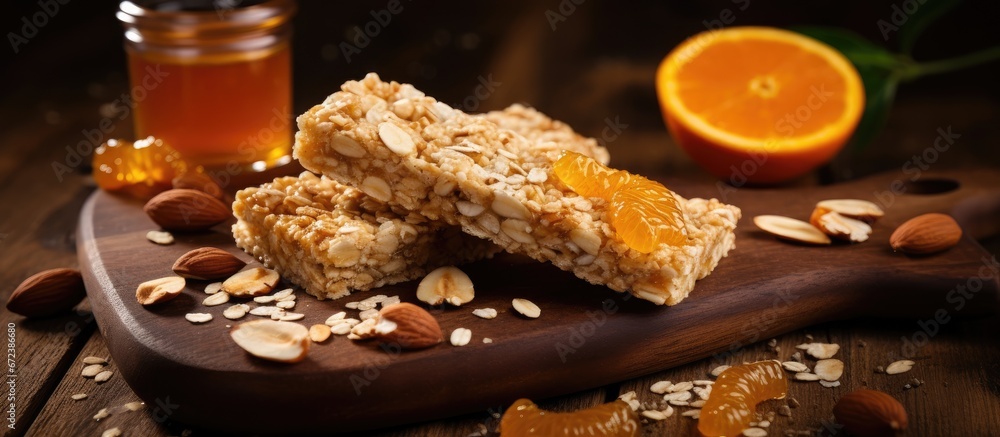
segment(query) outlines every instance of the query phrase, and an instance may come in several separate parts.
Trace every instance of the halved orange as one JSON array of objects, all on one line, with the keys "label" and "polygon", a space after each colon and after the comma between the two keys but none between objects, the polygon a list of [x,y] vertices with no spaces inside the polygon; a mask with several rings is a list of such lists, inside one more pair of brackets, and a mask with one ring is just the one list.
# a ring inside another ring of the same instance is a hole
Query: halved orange
[{"label": "halved orange", "polygon": [[864,89],[858,73],[848,60],[832,47],[798,33],[766,27],[736,27],[700,33],[680,44],[659,65],[656,81],[658,95],[665,120],[674,138],[693,159],[709,172],[734,184],[782,182],[801,176],[832,159],[849,139],[861,117],[864,107]]}]

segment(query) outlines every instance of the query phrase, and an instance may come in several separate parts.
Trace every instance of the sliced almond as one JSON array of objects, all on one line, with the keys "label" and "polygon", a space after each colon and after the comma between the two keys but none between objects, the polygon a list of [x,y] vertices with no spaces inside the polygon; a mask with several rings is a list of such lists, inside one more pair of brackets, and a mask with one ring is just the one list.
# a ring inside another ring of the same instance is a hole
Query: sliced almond
[{"label": "sliced almond", "polygon": [[157,304],[171,300],[179,295],[186,285],[185,279],[178,276],[171,276],[144,282],[137,287],[136,294],[137,301],[144,306]]},{"label": "sliced almond", "polygon": [[237,304],[226,308],[223,312],[223,316],[228,319],[232,320],[236,320],[244,317],[248,313],[249,309],[249,305],[245,304]]},{"label": "sliced almond", "polygon": [[203,305],[208,306],[215,306],[224,304],[228,302],[231,296],[227,293],[216,293],[210,295],[203,300]]},{"label": "sliced almond", "polygon": [[205,286],[204,292],[207,294],[215,294],[221,291],[222,287],[222,282],[214,282],[209,284]]},{"label": "sliced almond", "polygon": [[283,312],[283,310],[275,306],[259,306],[261,307],[256,307],[248,311],[252,315],[269,317],[273,314]]},{"label": "sliced almond", "polygon": [[436,269],[427,274],[419,283],[416,294],[418,300],[433,305],[439,305],[445,301],[457,307],[474,299],[474,290],[472,281],[463,271],[453,266],[444,266]]},{"label": "sliced almond", "polygon": [[870,224],[883,216],[884,212],[880,207],[873,203],[868,201],[855,199],[831,199],[818,202],[815,209],[828,212],[832,211],[849,218],[863,221]]},{"label": "sliced almond", "polygon": [[113,376],[113,372],[109,370],[105,370],[97,374],[94,379],[98,383],[102,383],[107,381]]},{"label": "sliced almond", "polygon": [[376,323],[380,320],[377,318],[372,318],[363,321],[350,328],[350,332],[347,337],[352,340],[364,340],[376,337],[376,333],[375,329]]},{"label": "sliced almond", "polygon": [[[277,320],[282,321],[295,321],[303,319],[306,315],[302,313],[287,312],[280,315]],[[272,318],[273,320],[273,315]]]},{"label": "sliced almond", "polygon": [[222,291],[236,297],[247,297],[264,295],[272,291],[280,279],[279,274],[273,270],[261,267],[255,267],[238,272],[224,281],[222,285]]},{"label": "sliced almond", "polygon": [[105,365],[108,363],[107,359],[99,357],[93,356],[90,356],[83,358],[82,362],[89,365],[96,364]]},{"label": "sliced almond", "polygon": [[822,379],[822,380],[831,382],[840,379],[843,373],[844,367],[844,363],[838,359],[823,359],[818,361],[814,367],[814,373]]},{"label": "sliced almond", "polygon": [[540,315],[540,308],[536,304],[526,299],[516,298],[512,300],[512,305],[515,310],[519,313],[527,317],[532,318],[538,318]]},{"label": "sliced almond", "polygon": [[497,310],[492,308],[482,308],[473,310],[472,314],[478,317],[485,319],[491,319],[495,318],[498,314]]},{"label": "sliced almond", "polygon": [[755,225],[762,230],[783,239],[809,244],[824,245],[832,244],[830,238],[820,230],[811,224],[803,221],[787,217],[775,215],[760,215],[753,218]]},{"label": "sliced almond", "polygon": [[88,395],[85,393],[79,393],[72,395],[71,398],[72,399],[75,401],[86,399]]},{"label": "sliced almond", "polygon": [[81,375],[85,378],[92,378],[104,370],[104,366],[100,364],[95,364],[93,365],[89,365],[83,368]]},{"label": "sliced almond", "polygon": [[839,344],[816,343],[808,343],[806,344],[801,344],[796,346],[796,348],[803,350],[808,354],[817,359],[825,359],[833,357],[838,352],[840,348]]},{"label": "sliced almond", "polygon": [[841,240],[853,242],[862,242],[867,240],[870,236],[872,232],[871,226],[863,221],[847,217],[835,212],[828,212],[822,213],[822,210],[816,209],[813,215],[810,219],[811,224],[829,236]]},{"label": "sliced almond", "polygon": [[287,310],[290,309],[294,308],[294,307],[296,303],[294,300],[287,300],[289,301],[284,301],[276,302],[275,305],[276,307]]},{"label": "sliced almond", "polygon": [[153,230],[146,233],[147,240],[159,245],[172,245],[175,241],[174,236],[170,232]]},{"label": "sliced almond", "polygon": [[412,138],[409,134],[399,127],[389,122],[383,122],[378,125],[378,133],[380,138],[383,142],[390,150],[399,155],[408,155],[414,152],[416,146]]},{"label": "sliced almond", "polygon": [[781,363],[783,368],[788,371],[793,372],[808,372],[809,370],[808,366],[800,362],[794,361],[787,361]]},{"label": "sliced almond", "polygon": [[324,324],[314,324],[309,329],[309,336],[312,341],[316,343],[320,343],[327,340],[332,334],[330,327]]},{"label": "sliced almond", "polygon": [[802,381],[816,381],[820,379],[820,377],[814,373],[804,372],[799,372],[794,375],[794,379]]},{"label": "sliced almond", "polygon": [[886,367],[885,372],[890,375],[903,373],[907,372],[911,370],[915,363],[914,361],[908,360],[899,360],[890,364]]},{"label": "sliced almond", "polygon": [[237,325],[231,330],[230,334],[234,342],[249,353],[257,357],[273,361],[291,363],[300,361],[306,357],[309,349],[309,330],[303,325],[282,321],[256,320]]},{"label": "sliced almond", "polygon": [[343,322],[346,317],[346,312],[342,311],[334,314],[329,317],[324,323],[329,326],[333,326]]},{"label": "sliced almond", "polygon": [[212,320],[213,316],[208,313],[189,313],[185,315],[185,319],[194,324],[199,324],[206,323]]},{"label": "sliced almond", "polygon": [[464,328],[458,328],[451,332],[450,339],[450,343],[454,346],[464,346],[468,344],[471,340],[472,334],[471,330]]}]

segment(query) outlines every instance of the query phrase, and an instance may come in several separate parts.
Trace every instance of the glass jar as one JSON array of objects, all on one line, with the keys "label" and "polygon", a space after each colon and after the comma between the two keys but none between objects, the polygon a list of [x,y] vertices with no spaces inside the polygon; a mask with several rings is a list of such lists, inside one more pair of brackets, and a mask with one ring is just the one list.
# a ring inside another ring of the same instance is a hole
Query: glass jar
[{"label": "glass jar", "polygon": [[136,0],[120,2],[117,17],[124,25],[136,138],[155,136],[179,152],[186,161],[210,170],[223,170],[233,175],[248,169],[260,171],[290,162],[292,139],[290,42],[291,34],[291,18],[296,10],[295,0],[242,1],[238,0]]}]

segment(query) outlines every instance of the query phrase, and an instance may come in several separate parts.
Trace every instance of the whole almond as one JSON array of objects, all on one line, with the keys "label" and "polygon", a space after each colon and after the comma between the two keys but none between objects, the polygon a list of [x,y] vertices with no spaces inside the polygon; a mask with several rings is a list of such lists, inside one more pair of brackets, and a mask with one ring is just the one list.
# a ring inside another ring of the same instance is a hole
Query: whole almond
[{"label": "whole almond", "polygon": [[204,192],[220,200],[225,200],[225,195],[223,189],[209,176],[203,173],[197,172],[186,172],[172,179],[172,186],[176,189],[192,189]]},{"label": "whole almond", "polygon": [[429,313],[418,306],[408,303],[400,303],[384,307],[379,313],[374,329],[377,338],[385,342],[398,344],[405,349],[418,349],[433,346],[443,341],[443,336],[440,326],[435,318]]},{"label": "whole almond", "polygon": [[910,254],[922,255],[940,252],[951,248],[958,244],[962,235],[962,229],[954,219],[949,215],[937,213],[930,213],[915,217],[905,222],[896,229],[890,237],[890,245],[895,250]]},{"label": "whole almond", "polygon": [[229,277],[239,271],[246,266],[246,262],[224,250],[211,247],[202,247],[188,252],[177,259],[173,265],[172,269],[178,275],[186,278],[202,280],[211,280]]},{"label": "whole almond", "polygon": [[845,429],[853,434],[861,437],[876,436],[893,436],[907,428],[908,423],[905,409],[895,398],[883,392],[865,389],[859,389],[842,397],[835,406],[833,412],[837,422],[843,425]]},{"label": "whole almond", "polygon": [[85,297],[86,293],[82,276],[78,270],[66,268],[58,268],[40,272],[33,275],[24,280],[13,292],[6,305],[7,309],[15,313],[28,317],[45,317],[68,311],[75,306]]},{"label": "whole almond", "polygon": [[159,194],[148,201],[144,206],[144,210],[153,221],[165,229],[179,231],[188,231],[205,230],[230,218],[232,214],[229,207],[219,200],[204,192],[192,189],[172,189]]}]

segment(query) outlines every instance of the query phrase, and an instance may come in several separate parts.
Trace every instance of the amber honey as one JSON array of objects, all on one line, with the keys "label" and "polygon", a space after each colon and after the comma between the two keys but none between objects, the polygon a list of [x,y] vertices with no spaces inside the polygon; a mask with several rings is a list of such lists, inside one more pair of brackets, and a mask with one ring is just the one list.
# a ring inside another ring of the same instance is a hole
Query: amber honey
[{"label": "amber honey", "polygon": [[201,7],[203,2],[122,2],[118,16],[126,27],[126,46],[134,106],[134,124],[137,137],[155,136],[177,151],[189,163],[235,173],[248,169],[260,171],[290,161],[292,139],[290,39],[289,19],[296,8],[293,0],[272,0],[232,9],[212,9]]}]

